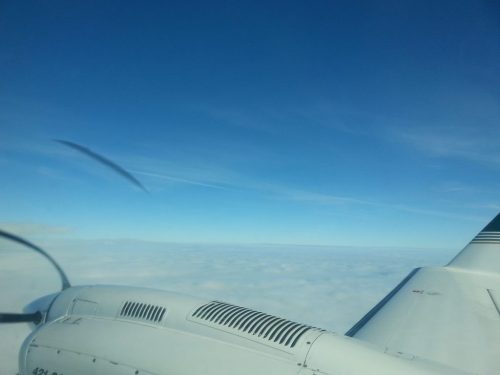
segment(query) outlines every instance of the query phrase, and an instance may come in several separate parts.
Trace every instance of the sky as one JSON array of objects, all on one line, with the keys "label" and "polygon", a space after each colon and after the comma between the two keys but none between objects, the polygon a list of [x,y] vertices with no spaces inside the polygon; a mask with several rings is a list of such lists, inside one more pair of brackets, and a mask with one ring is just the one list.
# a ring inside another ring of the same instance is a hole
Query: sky
[{"label": "sky", "polygon": [[[223,1],[135,2],[113,1],[2,2],[0,11],[0,228],[27,238],[48,250],[62,265],[74,285],[101,283],[154,287],[235,303],[343,333],[416,266],[444,264],[500,211],[500,7],[496,1]],[[57,288],[57,277],[45,260],[2,240],[0,244],[0,311],[20,311],[26,303]],[[28,327],[0,326],[0,372],[15,373],[16,353]],[[135,187],[115,172],[53,139],[76,142],[119,164],[142,182],[149,194]]]},{"label": "sky", "polygon": [[[500,210],[500,139],[497,135],[500,122],[500,7],[493,1],[286,2],[257,2],[253,1],[140,3],[116,1],[36,2],[3,2],[0,6],[0,196],[1,227],[36,238],[54,237],[91,239],[110,238],[203,243],[254,243],[453,248],[463,245]],[[147,195],[106,168],[52,140],[75,141],[112,160],[134,174],[151,192]]]}]

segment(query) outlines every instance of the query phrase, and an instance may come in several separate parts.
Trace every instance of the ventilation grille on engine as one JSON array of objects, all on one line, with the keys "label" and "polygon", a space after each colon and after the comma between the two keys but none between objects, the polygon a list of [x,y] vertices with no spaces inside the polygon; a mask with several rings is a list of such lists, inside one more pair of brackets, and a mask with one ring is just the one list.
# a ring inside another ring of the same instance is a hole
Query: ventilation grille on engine
[{"label": "ventilation grille on engine", "polygon": [[165,307],[143,303],[127,301],[123,306],[120,312],[119,316],[124,318],[141,320],[151,322],[157,323],[161,321],[165,315],[167,311]]},{"label": "ventilation grille on engine", "polygon": [[251,338],[258,338],[265,341],[286,347],[293,348],[298,342],[301,337],[308,331],[313,330],[320,332],[324,331],[317,328],[297,323],[253,310],[217,301],[213,301],[200,307],[192,313],[193,320],[205,322],[219,327],[244,333]]}]

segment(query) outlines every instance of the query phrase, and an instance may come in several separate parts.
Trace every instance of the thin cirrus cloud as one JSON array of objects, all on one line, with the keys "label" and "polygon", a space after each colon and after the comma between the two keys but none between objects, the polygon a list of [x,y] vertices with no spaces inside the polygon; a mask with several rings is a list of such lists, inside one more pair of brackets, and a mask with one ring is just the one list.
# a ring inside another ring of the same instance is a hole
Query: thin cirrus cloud
[{"label": "thin cirrus cloud", "polygon": [[[218,178],[217,172],[213,173],[207,173],[210,167],[204,168],[200,167],[196,168],[189,167],[180,169],[178,164],[172,174],[168,173],[146,171],[142,170],[132,170],[137,174],[160,180],[165,180],[171,183],[185,184],[217,189],[231,189],[250,190],[258,192],[274,199],[287,200],[301,203],[327,206],[352,205],[374,207],[390,209],[394,211],[407,212],[421,215],[481,222],[484,221],[484,217],[469,215],[462,215],[451,212],[415,207],[401,203],[376,201],[369,199],[321,193],[251,179],[240,175],[235,172],[224,173]],[[202,179],[206,176],[210,176],[206,182]],[[177,177],[174,173],[178,173],[183,177]],[[197,175],[196,170],[203,171]],[[186,174],[186,171],[196,172]]]},{"label": "thin cirrus cloud", "polygon": [[334,101],[318,100],[315,104],[294,109],[288,112],[289,118],[303,118],[309,126],[321,127],[344,133],[356,135],[361,137],[365,136],[387,144],[398,144],[411,145],[412,149],[429,156],[438,157],[456,158],[460,160],[466,160],[495,168],[500,165],[500,141],[496,135],[498,123],[500,119],[500,108],[494,98],[483,93],[475,93],[465,96],[461,96],[447,92],[442,92],[431,97],[437,104],[438,111],[434,113],[431,107],[418,114],[404,114],[393,111],[387,111],[383,113],[357,108],[348,108]]},{"label": "thin cirrus cloud", "polygon": [[144,176],[151,177],[162,180],[165,180],[169,182],[185,184],[198,186],[216,189],[224,189],[223,185],[218,185],[210,183],[198,181],[197,180],[178,177],[166,174],[160,173],[151,172],[140,170],[130,170],[135,174]]},{"label": "thin cirrus cloud", "polygon": [[[140,177],[147,184],[153,183],[160,187],[172,184],[195,186],[202,188],[248,191],[255,192],[266,198],[299,202],[304,204],[330,206],[343,205],[350,205],[380,208],[387,208],[395,211],[415,213],[421,215],[451,218],[456,218],[474,221],[485,220],[481,217],[476,217],[422,207],[413,207],[403,202],[395,202],[375,200],[368,197],[349,196],[319,192],[266,180],[264,181],[258,177],[252,177],[213,161],[207,162],[194,159],[190,161],[161,159],[147,156],[113,155],[113,159],[118,161],[132,172]],[[50,145],[40,145],[36,143],[32,148],[23,143],[13,142],[6,149],[52,159],[58,159],[76,157]],[[46,177],[64,179],[65,175],[50,166],[35,167],[36,172]],[[95,168],[89,163],[81,163],[81,167],[94,174]],[[398,138],[401,142],[406,141],[402,131],[398,132]]]},{"label": "thin cirrus cloud", "polygon": [[[327,205],[348,204],[376,205],[375,203],[356,198],[317,193],[262,181],[243,176],[233,171],[226,170],[219,176],[215,170],[213,173],[209,172],[210,167],[204,168],[203,167],[195,168],[189,167],[183,168],[176,165],[176,170],[171,173],[154,172],[142,170],[133,170],[136,174],[176,183],[194,185],[211,188],[222,189],[228,189],[249,190],[259,192],[273,198]],[[197,170],[204,170],[200,174],[185,172]],[[182,177],[175,176],[175,173],[179,173]],[[202,180],[209,175],[208,180]]]},{"label": "thin cirrus cloud", "polygon": [[467,160],[487,166],[496,168],[500,166],[500,154],[498,151],[500,144],[496,138],[491,138],[487,136],[478,134],[460,134],[459,129],[446,128],[401,129],[392,128],[391,135],[394,139],[412,146],[416,149],[428,155],[438,157],[449,157]]}]

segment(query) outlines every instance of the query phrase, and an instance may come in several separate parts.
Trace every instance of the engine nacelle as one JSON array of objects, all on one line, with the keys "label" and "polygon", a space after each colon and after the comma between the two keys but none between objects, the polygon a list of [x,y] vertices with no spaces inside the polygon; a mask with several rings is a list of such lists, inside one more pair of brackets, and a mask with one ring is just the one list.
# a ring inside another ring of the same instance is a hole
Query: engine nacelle
[{"label": "engine nacelle", "polygon": [[443,369],[417,359],[394,356],[353,339],[249,309],[217,301],[207,301],[173,293],[137,288],[106,286],[92,287],[72,287],[61,292],[52,304],[43,324],[39,325],[23,343],[19,358],[21,375],[205,375],[253,375],[270,374],[275,375],[351,374],[370,373],[370,363],[376,363],[383,366],[385,374],[425,374],[450,373]]},{"label": "engine nacelle", "polygon": [[[268,373],[288,375],[296,374],[298,366],[302,364],[310,344],[324,331],[252,310],[218,302],[207,301],[171,293],[147,289],[105,286],[93,287],[73,287],[62,292],[53,303],[47,315],[45,324],[40,325],[24,342],[20,355],[20,370],[22,375],[77,375],[102,374],[115,375],[156,374],[206,374],[208,369],[217,369],[218,374],[245,374]],[[255,326],[250,333],[250,325]],[[281,332],[280,339],[275,340]]]}]

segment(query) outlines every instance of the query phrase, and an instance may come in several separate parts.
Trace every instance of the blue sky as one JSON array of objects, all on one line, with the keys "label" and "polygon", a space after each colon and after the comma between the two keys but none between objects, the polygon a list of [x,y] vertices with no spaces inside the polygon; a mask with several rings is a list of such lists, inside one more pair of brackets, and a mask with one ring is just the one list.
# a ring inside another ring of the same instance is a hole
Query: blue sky
[{"label": "blue sky", "polygon": [[[416,247],[460,247],[500,210],[500,136],[500,7],[493,2],[426,1],[358,2],[174,2],[149,4],[116,2],[13,2],[0,4],[0,197],[1,226],[34,238],[55,236],[69,238],[126,238],[182,242],[270,243]],[[52,141],[55,137],[80,143],[112,159],[135,174],[150,190],[149,196],[92,161]]]}]

